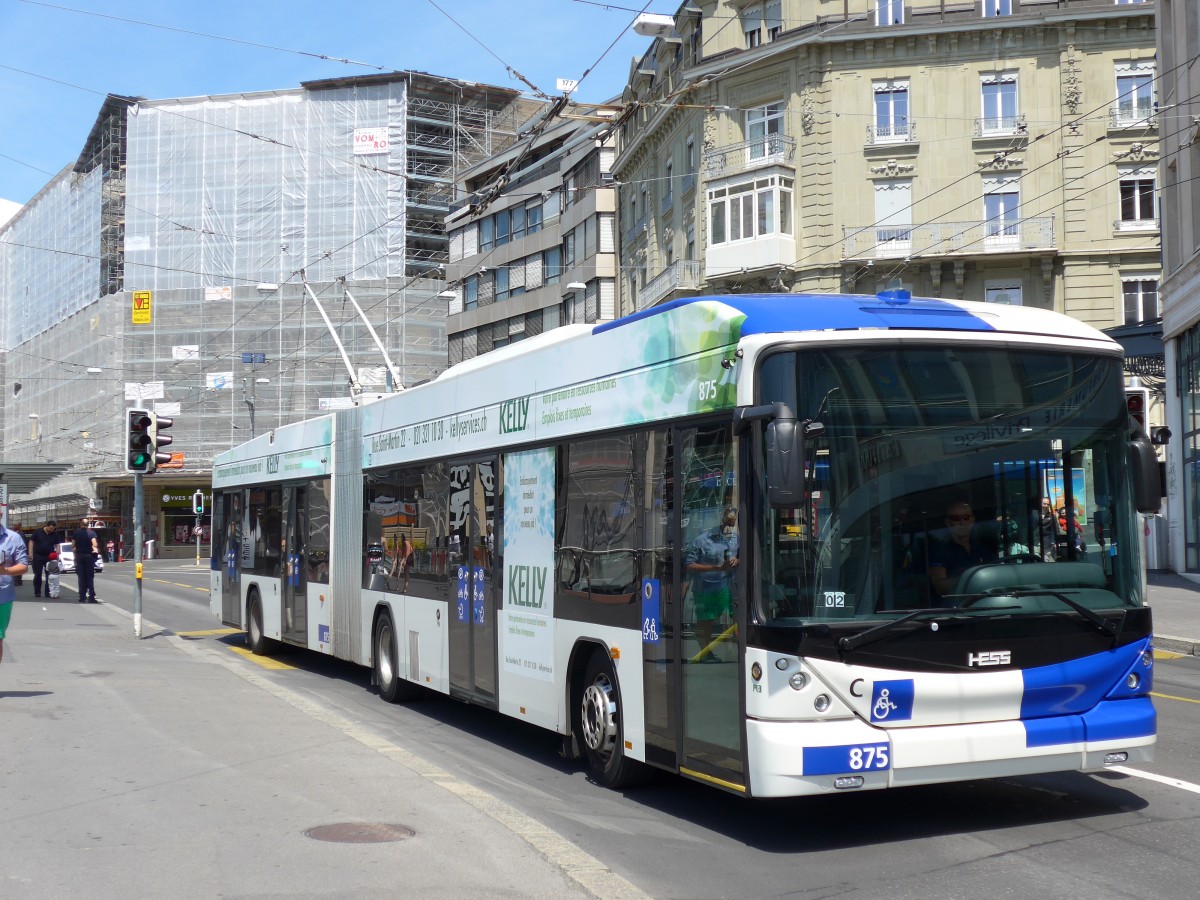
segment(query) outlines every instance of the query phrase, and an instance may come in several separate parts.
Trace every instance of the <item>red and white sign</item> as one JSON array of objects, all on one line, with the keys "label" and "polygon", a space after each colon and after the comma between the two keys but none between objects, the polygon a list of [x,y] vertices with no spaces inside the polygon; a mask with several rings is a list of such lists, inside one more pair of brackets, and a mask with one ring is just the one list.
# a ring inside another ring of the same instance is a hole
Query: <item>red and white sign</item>
[{"label": "red and white sign", "polygon": [[389,145],[386,126],[377,128],[355,128],[354,133],[354,155],[387,154]]}]

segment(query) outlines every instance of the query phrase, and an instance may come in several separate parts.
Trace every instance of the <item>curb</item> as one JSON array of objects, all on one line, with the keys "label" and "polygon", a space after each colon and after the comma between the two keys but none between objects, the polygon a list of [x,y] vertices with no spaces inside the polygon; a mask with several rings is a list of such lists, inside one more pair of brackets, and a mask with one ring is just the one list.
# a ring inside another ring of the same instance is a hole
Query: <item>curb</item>
[{"label": "curb", "polygon": [[1190,656],[1200,656],[1200,639],[1188,638],[1157,634],[1153,634],[1153,647],[1158,650],[1165,650]]}]

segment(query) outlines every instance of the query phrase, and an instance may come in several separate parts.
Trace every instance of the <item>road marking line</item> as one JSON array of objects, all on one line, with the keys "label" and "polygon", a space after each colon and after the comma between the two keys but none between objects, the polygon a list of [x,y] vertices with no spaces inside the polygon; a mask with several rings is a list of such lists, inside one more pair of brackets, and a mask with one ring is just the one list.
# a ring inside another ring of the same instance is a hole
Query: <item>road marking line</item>
[{"label": "road marking line", "polygon": [[153,582],[158,583],[187,588],[208,593],[210,589],[209,587],[198,587],[194,585],[185,584],[161,579],[151,579]]},{"label": "road marking line", "polygon": [[275,670],[294,670],[296,667],[290,665],[270,658],[258,656],[252,653],[249,649],[235,646],[228,646],[227,649],[266,669]]},{"label": "road marking line", "polygon": [[240,633],[242,629],[232,628],[217,628],[219,629],[200,630],[196,631],[176,632],[176,634],[182,637],[199,637]]},{"label": "road marking line", "polygon": [[1186,654],[1179,653],[1165,650],[1155,649],[1153,652],[1153,658],[1157,660],[1165,660],[1183,658]]},{"label": "road marking line", "polygon": [[169,635],[167,640],[175,640],[186,653],[210,659],[311,717],[337,730],[441,787],[507,828],[595,897],[625,900],[649,900],[648,896],[631,882],[611,870],[602,862],[547,826],[488,793],[465,782],[450,773],[358,725],[335,711],[327,709],[283,686],[275,684],[256,673],[236,664],[210,646],[181,640]]},{"label": "road marking line", "polygon": [[1170,695],[1152,691],[1151,696],[1164,699],[1168,699],[1185,702],[1200,704],[1200,700],[1189,698]]},{"label": "road marking line", "polygon": [[1146,779],[1195,793],[1200,794],[1200,785],[1172,778],[1121,766],[1109,766],[1104,770],[1118,772],[1122,774]]}]

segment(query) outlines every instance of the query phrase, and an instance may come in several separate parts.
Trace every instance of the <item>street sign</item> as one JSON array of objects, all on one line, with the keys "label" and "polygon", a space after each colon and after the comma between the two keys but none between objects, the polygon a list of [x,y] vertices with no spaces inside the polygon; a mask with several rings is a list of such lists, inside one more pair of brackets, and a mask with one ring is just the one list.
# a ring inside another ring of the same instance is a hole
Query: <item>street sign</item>
[{"label": "street sign", "polygon": [[152,324],[152,291],[133,291],[132,296],[132,324],[137,325]]},{"label": "street sign", "polygon": [[241,355],[241,360],[243,364],[264,364],[266,361],[265,353],[259,353],[243,352]]}]

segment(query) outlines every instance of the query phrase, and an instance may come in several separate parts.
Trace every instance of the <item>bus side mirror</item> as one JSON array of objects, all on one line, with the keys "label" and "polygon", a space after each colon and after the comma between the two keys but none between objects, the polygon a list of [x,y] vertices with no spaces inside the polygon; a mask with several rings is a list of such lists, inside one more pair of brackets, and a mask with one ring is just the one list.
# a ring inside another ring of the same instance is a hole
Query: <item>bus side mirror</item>
[{"label": "bus side mirror", "polygon": [[1139,432],[1129,443],[1129,456],[1133,490],[1134,505],[1139,513],[1148,514],[1160,512],[1162,500],[1160,470],[1155,448],[1150,439],[1144,432]]},{"label": "bus side mirror", "polygon": [[806,456],[805,449],[807,441],[824,434],[824,424],[817,422],[806,421],[800,422],[793,418],[778,418],[768,423],[766,431],[767,481],[768,503],[772,508],[796,508],[804,505],[805,487],[804,480]]}]

